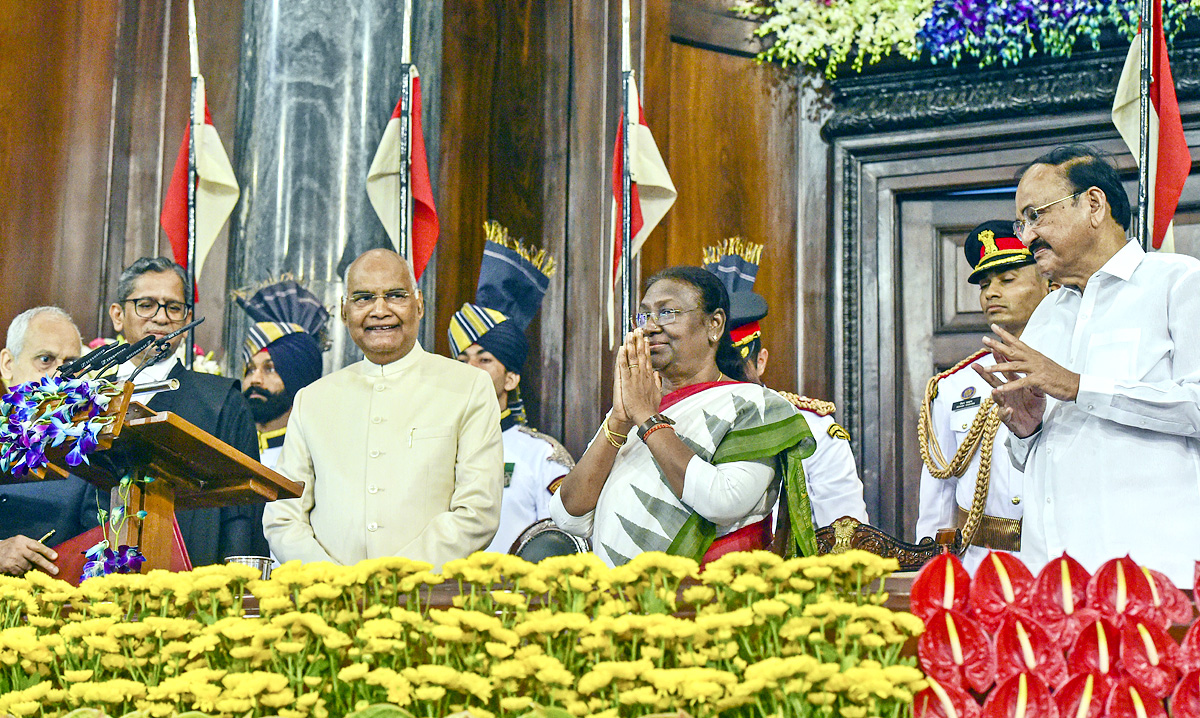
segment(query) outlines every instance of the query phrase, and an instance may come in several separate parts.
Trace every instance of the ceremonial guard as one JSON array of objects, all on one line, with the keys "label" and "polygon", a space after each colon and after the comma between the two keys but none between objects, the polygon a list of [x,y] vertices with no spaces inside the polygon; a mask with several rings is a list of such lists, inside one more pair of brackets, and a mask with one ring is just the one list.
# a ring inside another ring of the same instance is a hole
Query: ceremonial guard
[{"label": "ceremonial guard", "polygon": [[[827,526],[842,516],[850,516],[864,523],[868,521],[861,480],[858,475],[848,432],[834,420],[835,404],[780,390],[780,395],[789,401],[803,414],[816,442],[815,453],[802,461],[813,510],[815,527]],[[704,267],[721,279],[730,295],[730,335],[735,347],[746,361],[749,375],[759,381],[768,364],[769,353],[762,343],[761,321],[769,313],[766,299],[753,291],[764,245],[747,242],[735,236],[704,249]]]},{"label": "ceremonial guard", "polygon": [[[976,363],[990,367],[996,360],[985,348],[929,380],[918,426],[923,464],[916,538],[935,537],[939,529],[960,529],[963,563],[972,574],[989,550],[1009,551],[1020,557],[1023,484],[1023,474],[1012,466],[1004,446],[1009,430],[1002,425],[988,385],[970,366]],[[980,305],[989,321],[1018,336],[1049,288],[1048,281],[1039,275],[1031,253],[1014,234],[1011,221],[988,221],[975,228],[967,238],[963,251],[973,270],[967,281],[980,287]]]},{"label": "ceremonial guard", "polygon": [[294,398],[298,391],[321,377],[323,369],[322,351],[325,347],[324,333],[330,314],[317,297],[292,279],[286,279],[261,288],[250,297],[236,296],[237,302],[255,322],[250,328],[242,350],[244,368],[242,388],[255,419],[259,442],[260,462],[273,469],[282,448]]},{"label": "ceremonial guard", "polygon": [[521,372],[529,352],[525,331],[539,309],[555,267],[553,259],[510,238],[507,231],[495,221],[485,224],[487,235],[475,303],[466,303],[452,318],[448,330],[451,353],[461,361],[483,369],[492,377],[501,410],[501,424],[505,466],[500,525],[487,551],[507,553],[522,531],[536,521],[549,517],[549,502],[562,480],[575,463],[562,444],[528,425],[520,390]]}]

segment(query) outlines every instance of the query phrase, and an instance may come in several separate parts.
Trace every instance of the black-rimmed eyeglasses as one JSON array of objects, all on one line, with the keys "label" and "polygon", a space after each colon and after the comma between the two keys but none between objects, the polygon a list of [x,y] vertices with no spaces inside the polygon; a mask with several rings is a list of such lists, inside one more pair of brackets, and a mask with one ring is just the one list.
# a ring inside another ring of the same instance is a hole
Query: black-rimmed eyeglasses
[{"label": "black-rimmed eyeglasses", "polygon": [[142,297],[125,299],[124,302],[133,304],[136,315],[145,319],[153,318],[161,309],[165,310],[167,318],[172,321],[179,321],[185,318],[192,306],[184,302],[172,301],[160,302],[152,298]]}]

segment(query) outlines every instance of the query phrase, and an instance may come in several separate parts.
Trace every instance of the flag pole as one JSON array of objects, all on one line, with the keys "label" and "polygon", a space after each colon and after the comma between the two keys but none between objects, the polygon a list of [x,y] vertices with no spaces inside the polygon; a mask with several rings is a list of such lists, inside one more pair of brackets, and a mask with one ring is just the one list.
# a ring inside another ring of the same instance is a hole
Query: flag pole
[{"label": "flag pole", "polygon": [[1151,41],[1153,34],[1153,0],[1140,0],[1140,31],[1139,35],[1141,59],[1139,116],[1140,120],[1138,203],[1138,229],[1143,250],[1150,251],[1153,242],[1154,228],[1148,215],[1150,176],[1150,116],[1151,108],[1150,93],[1153,43]]},{"label": "flag pole", "polygon": [[631,86],[633,79],[631,48],[631,17],[629,0],[622,0],[622,93],[623,119],[620,129],[622,141],[622,170],[621,254],[620,269],[622,276],[622,284],[623,336],[632,330],[633,298],[633,283],[631,253],[632,237],[631,193],[632,189],[630,143],[630,124],[639,120],[637,107],[631,107]]},{"label": "flag pole", "polygon": [[400,141],[398,183],[398,225],[397,248],[400,255],[412,261],[411,244],[411,229],[412,215],[411,176],[412,113],[413,84],[411,54],[411,38],[412,0],[405,0],[403,17],[402,38],[401,72],[403,79],[401,91]]},{"label": "flag pole", "polygon": [[[188,27],[190,70],[190,81],[188,163],[187,206],[188,227],[187,242],[187,270],[188,282],[193,296],[184,298],[186,303],[193,303],[198,294],[196,286],[196,237],[197,121],[204,122],[203,107],[197,113],[197,105],[201,92],[198,62],[197,32],[194,0],[189,0],[188,9]],[[184,357],[185,369],[193,370],[195,338],[195,327],[188,329]]]}]

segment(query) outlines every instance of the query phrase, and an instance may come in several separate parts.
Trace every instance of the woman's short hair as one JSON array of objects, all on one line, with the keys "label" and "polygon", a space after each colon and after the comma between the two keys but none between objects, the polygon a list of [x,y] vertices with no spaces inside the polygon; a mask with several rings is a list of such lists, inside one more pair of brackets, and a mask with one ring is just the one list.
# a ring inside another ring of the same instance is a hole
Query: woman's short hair
[{"label": "woman's short hair", "polygon": [[653,275],[645,282],[644,289],[647,290],[658,281],[673,280],[688,284],[695,288],[700,300],[700,308],[705,312],[711,314],[719,309],[723,312],[726,322],[717,346],[716,361],[719,370],[728,377],[737,381],[749,381],[745,361],[733,345],[730,335],[729,319],[730,301],[726,288],[716,276],[703,268],[688,266],[676,266],[664,269]]}]

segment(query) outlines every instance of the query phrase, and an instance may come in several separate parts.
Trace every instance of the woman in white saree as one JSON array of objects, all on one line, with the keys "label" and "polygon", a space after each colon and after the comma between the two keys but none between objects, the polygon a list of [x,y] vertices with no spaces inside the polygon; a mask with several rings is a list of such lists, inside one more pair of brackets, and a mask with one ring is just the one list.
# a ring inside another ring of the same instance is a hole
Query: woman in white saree
[{"label": "woman in white saree", "polygon": [[613,408],[574,470],[565,477],[551,504],[551,517],[562,530],[591,538],[595,552],[610,565],[621,565],[645,550],[691,556],[703,564],[729,552],[767,547],[771,536],[771,513],[783,484],[791,520],[790,549],[806,556],[815,553],[814,527],[801,460],[812,454],[815,444],[805,420],[788,401],[766,387],[747,382],[743,360],[733,347],[726,326],[730,300],[722,283],[700,267],[673,267],[651,277],[634,320],[635,327],[618,350],[614,372]]}]

